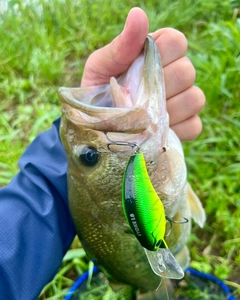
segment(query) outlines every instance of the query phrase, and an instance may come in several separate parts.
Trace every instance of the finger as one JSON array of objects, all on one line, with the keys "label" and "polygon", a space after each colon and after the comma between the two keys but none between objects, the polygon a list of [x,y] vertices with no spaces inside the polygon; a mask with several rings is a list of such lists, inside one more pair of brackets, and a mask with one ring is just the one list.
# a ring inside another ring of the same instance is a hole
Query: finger
[{"label": "finger", "polygon": [[118,77],[122,73],[128,69],[131,64],[139,55],[143,47],[148,31],[148,19],[144,11],[139,8],[133,8],[129,13],[126,21],[124,29],[121,34],[114,39],[111,43],[95,52],[90,56],[86,64],[81,85],[84,86],[108,83],[111,76]]},{"label": "finger", "polygon": [[120,69],[118,69],[118,75],[127,70],[131,64],[139,55],[143,48],[148,32],[149,25],[147,16],[144,11],[139,8],[133,8],[129,13],[127,18],[123,32],[109,44],[110,59],[106,62],[109,64],[107,69],[112,68],[112,72],[116,72],[116,68],[112,64],[112,60],[120,66]]},{"label": "finger", "polygon": [[203,108],[205,104],[205,96],[201,89],[195,86],[193,86],[179,94],[167,100],[167,110],[169,114],[170,120],[170,126],[176,125],[177,124],[199,113]]},{"label": "finger", "polygon": [[168,65],[169,64],[182,57],[185,55],[187,50],[188,44],[186,37],[180,32],[174,29],[170,28],[164,28],[158,30],[153,33],[150,34],[154,39],[158,47],[162,60],[163,67]]},{"label": "finger", "polygon": [[195,115],[184,121],[175,125],[171,126],[171,127],[178,136],[181,141],[185,141],[194,139],[201,133],[202,129],[202,124],[201,120],[198,115]]},{"label": "finger", "polygon": [[196,74],[195,70],[190,60],[186,57],[183,57],[172,63],[168,65],[164,68],[164,73],[166,89],[166,95],[167,99],[172,97],[180,93],[188,88],[192,86],[195,80]]}]

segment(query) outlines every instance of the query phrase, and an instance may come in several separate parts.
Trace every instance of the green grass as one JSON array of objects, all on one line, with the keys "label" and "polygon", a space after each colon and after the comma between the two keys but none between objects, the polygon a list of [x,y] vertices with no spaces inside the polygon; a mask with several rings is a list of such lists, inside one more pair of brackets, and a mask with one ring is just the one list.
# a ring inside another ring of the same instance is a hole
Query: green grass
[{"label": "green grass", "polygon": [[[1,38],[0,57],[0,94],[1,98],[0,111],[0,185],[6,185],[18,170],[17,161],[27,146],[37,134],[50,127],[52,121],[60,115],[60,107],[56,92],[59,86],[79,86],[85,60],[91,52],[107,43],[121,31],[127,14],[132,6],[141,6],[150,18],[150,32],[162,27],[173,27],[179,29],[187,36],[189,43],[188,55],[192,60],[197,71],[197,79],[196,84],[202,88],[206,95],[207,101],[206,107],[201,114],[203,122],[203,132],[198,139],[184,144],[189,174],[189,180],[205,206],[207,214],[207,223],[203,231],[194,226],[189,245],[192,257],[192,266],[202,271],[209,272],[237,287],[236,295],[240,296],[240,251],[240,150],[240,105],[240,18],[233,18],[234,9],[240,7],[239,1],[191,0],[134,1],[84,0],[80,1],[60,0],[45,1],[41,0],[31,1],[27,4],[22,0],[8,0],[8,9],[0,17],[0,34]],[[73,257],[66,259],[54,280],[45,287],[40,299],[62,299],[77,276],[88,269],[88,262],[80,249]]]}]

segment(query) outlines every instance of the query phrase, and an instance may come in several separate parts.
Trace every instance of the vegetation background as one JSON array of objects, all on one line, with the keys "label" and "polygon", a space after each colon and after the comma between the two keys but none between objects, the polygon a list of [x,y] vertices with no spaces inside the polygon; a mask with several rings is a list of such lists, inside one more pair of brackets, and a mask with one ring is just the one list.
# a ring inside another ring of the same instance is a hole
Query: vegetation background
[{"label": "vegetation background", "polygon": [[[182,31],[189,41],[188,55],[191,59],[197,71],[197,84],[206,93],[207,103],[201,115],[203,123],[203,133],[194,141],[184,143],[186,157],[189,173],[189,180],[202,201],[207,212],[207,223],[203,231],[194,227],[189,243],[192,259],[191,266],[201,271],[213,274],[235,288],[235,296],[240,297],[240,123],[240,29],[239,0],[150,0],[146,1],[126,0],[50,0],[8,0],[0,2],[0,34],[1,38],[0,59],[0,186],[7,184],[18,170],[17,161],[27,146],[37,134],[49,128],[53,120],[61,115],[61,110],[56,91],[59,86],[79,86],[85,61],[90,53],[106,44],[122,30],[125,19],[131,7],[138,6],[145,10],[150,20],[150,32],[162,27],[173,27]],[[89,268],[89,263],[86,258],[83,249],[79,248],[79,242],[75,241],[74,245],[65,258],[62,267],[52,282],[44,288],[40,299],[62,299],[76,278]],[[196,299],[209,299],[205,293]]]}]

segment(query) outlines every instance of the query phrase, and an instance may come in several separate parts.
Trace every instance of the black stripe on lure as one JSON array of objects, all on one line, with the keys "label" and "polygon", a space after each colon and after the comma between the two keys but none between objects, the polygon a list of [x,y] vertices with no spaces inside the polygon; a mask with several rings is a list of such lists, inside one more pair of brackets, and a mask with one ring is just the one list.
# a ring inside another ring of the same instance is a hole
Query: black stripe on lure
[{"label": "black stripe on lure", "polygon": [[166,220],[164,207],[153,186],[149,177],[143,153],[136,153],[130,157],[125,170],[122,188],[122,200],[123,210],[127,221],[132,231],[144,249],[145,252],[153,272],[159,276],[166,278],[181,279],[184,275],[183,271],[170,251],[164,239],[166,228]]}]

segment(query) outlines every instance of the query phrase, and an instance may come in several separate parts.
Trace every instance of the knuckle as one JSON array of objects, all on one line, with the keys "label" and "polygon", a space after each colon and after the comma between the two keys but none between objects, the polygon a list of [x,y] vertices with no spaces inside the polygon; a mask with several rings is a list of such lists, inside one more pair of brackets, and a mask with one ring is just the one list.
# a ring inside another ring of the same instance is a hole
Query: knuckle
[{"label": "knuckle", "polygon": [[174,73],[176,83],[180,86],[186,88],[190,87],[194,83],[196,76],[196,72],[194,67],[190,60],[190,59],[185,56],[179,60],[178,66],[175,68]]},{"label": "knuckle", "polygon": [[202,130],[202,122],[199,116],[198,115],[194,115],[186,120],[175,125],[170,127],[175,131],[176,135],[177,134],[181,141],[185,141],[192,140],[198,137],[200,134]]},{"label": "knuckle", "polygon": [[197,115],[193,116],[189,121],[190,124],[189,125],[190,130],[188,135],[188,139],[193,139],[197,138],[200,134],[202,130],[202,122],[199,116]]},{"label": "knuckle", "polygon": [[206,100],[205,96],[203,92],[199,87],[195,86],[193,86],[191,90],[191,92],[189,96],[189,101],[190,99],[189,107],[190,105],[193,114],[195,114],[199,112],[204,108],[206,101]]},{"label": "knuckle", "polygon": [[178,53],[181,53],[183,56],[186,52],[188,47],[188,43],[187,39],[184,34],[176,30],[174,30],[170,36],[171,37],[171,41],[173,45],[173,48],[178,50]]}]

